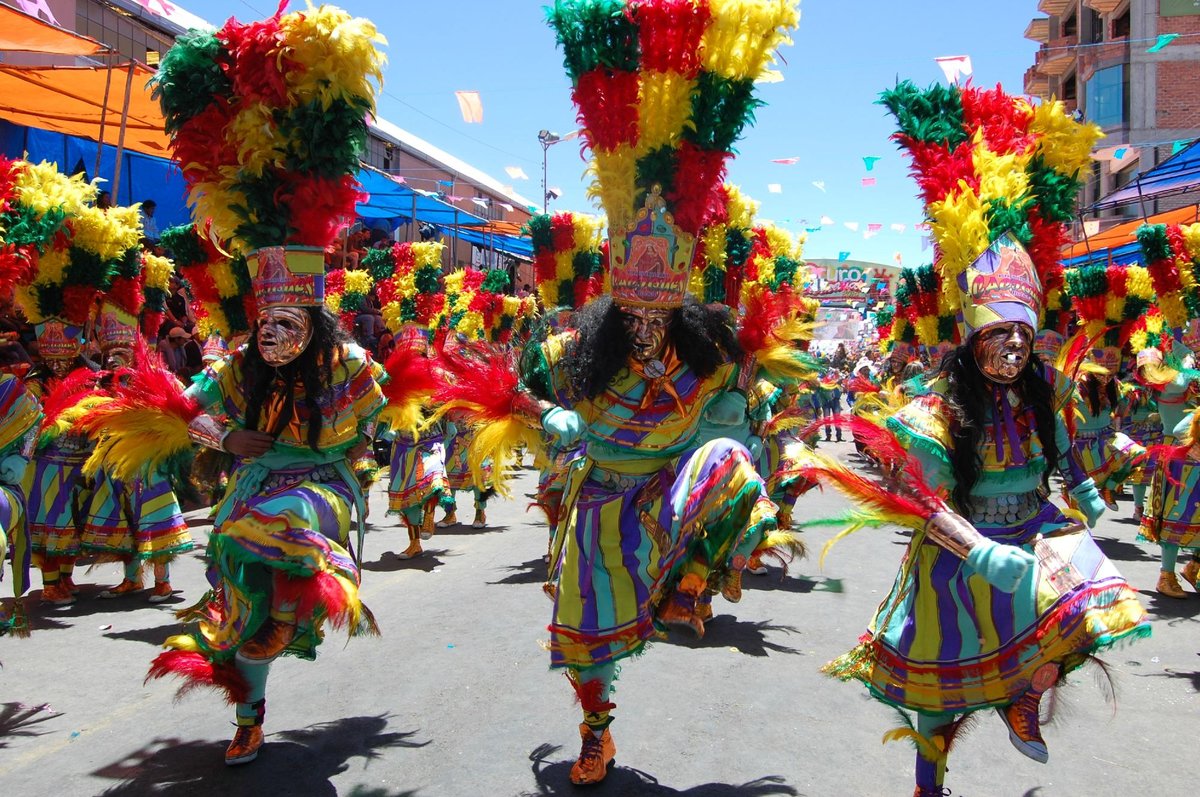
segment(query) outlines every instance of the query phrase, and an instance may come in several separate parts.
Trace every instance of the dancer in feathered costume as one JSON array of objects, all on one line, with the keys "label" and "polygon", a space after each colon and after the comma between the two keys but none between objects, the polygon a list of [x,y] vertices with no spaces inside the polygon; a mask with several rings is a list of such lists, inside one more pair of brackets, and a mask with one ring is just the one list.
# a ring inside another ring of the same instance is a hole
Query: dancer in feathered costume
[{"label": "dancer in feathered costume", "polygon": [[593,164],[594,188],[608,218],[610,294],[592,301],[573,315],[570,330],[526,351],[521,364],[525,391],[475,395],[479,416],[492,406],[503,419],[480,429],[480,438],[517,412],[555,436],[564,448],[581,444],[581,454],[570,463],[551,564],[554,607],[550,645],[551,667],[565,669],[582,706],[581,752],[570,773],[573,784],[595,783],[603,779],[616,752],[611,733],[611,687],[618,661],[640,652],[657,627],[703,634],[705,603],[716,589],[735,601],[740,597],[740,575],[750,554],[768,544],[775,512],[746,447],[722,437],[697,446],[702,423],[742,429],[751,411],[745,392],[761,366],[796,364],[790,345],[763,329],[761,351],[744,352],[726,311],[685,299],[696,237],[721,202],[721,182],[730,150],[755,105],[753,84],[799,17],[792,2],[637,0],[581,0],[556,3],[549,14],[564,55]]},{"label": "dancer in feathered costume", "polygon": [[414,558],[423,552],[421,541],[434,535],[436,508],[440,506],[450,512],[454,499],[447,480],[444,424],[440,420],[428,424],[431,400],[436,384],[434,351],[431,343],[432,329],[445,302],[441,275],[442,244],[434,242],[402,243],[368,252],[362,264],[375,277],[385,326],[394,334],[395,349],[383,366],[389,377],[383,389],[389,404],[380,417],[380,436],[392,441],[388,493],[389,514],[401,515],[410,543],[398,556],[402,559]]},{"label": "dancer in feathered costume", "polygon": [[1164,321],[1185,332],[1184,344],[1158,349],[1148,347],[1138,355],[1139,381],[1155,392],[1162,429],[1163,445],[1151,452],[1150,459],[1156,463],[1140,528],[1142,538],[1161,545],[1161,570],[1156,591],[1165,596],[1180,599],[1187,597],[1175,573],[1180,548],[1192,548],[1192,555],[1182,572],[1184,579],[1196,589],[1200,575],[1200,451],[1193,446],[1198,439],[1193,408],[1200,386],[1200,374],[1194,370],[1194,352],[1188,351],[1188,344],[1197,345],[1187,333],[1200,317],[1200,281],[1196,270],[1200,267],[1200,224],[1185,226],[1146,225],[1138,231],[1144,261],[1157,290]]},{"label": "dancer in feathered costume", "polygon": [[[1088,360],[1079,367],[1078,390],[1072,406],[1078,419],[1073,445],[1080,462],[1097,486],[1109,509],[1116,511],[1115,492],[1132,471],[1134,459],[1145,451],[1117,427],[1117,420],[1122,411],[1121,396],[1125,392],[1119,380],[1122,362],[1122,351],[1132,333],[1133,325],[1149,311],[1154,301],[1154,295],[1147,269],[1137,266],[1088,265],[1066,271],[1066,289],[1079,321],[1079,335],[1090,349]],[[1069,351],[1077,345],[1068,341],[1063,351]]]},{"label": "dancer in feathered costume", "polygon": [[944,362],[929,390],[890,419],[874,445],[894,477],[887,491],[829,461],[812,469],[863,502],[854,523],[900,522],[915,532],[893,587],[857,648],[825,667],[835,677],[861,680],[881,702],[917,713],[917,725],[891,732],[884,739],[907,738],[917,745],[916,796],[942,795],[945,764],[961,717],[986,708],[997,708],[1017,749],[1037,762],[1047,760],[1038,711],[1043,694],[1095,652],[1119,641],[1149,635],[1149,624],[1134,592],[1098,548],[1086,528],[1049,502],[1049,474],[1060,472],[1074,502],[1093,523],[1103,509],[1096,487],[1076,461],[1063,412],[1074,386],[1031,354],[1045,287],[1056,283],[1058,243],[1097,131],[1071,121],[1060,103],[1029,104],[996,91],[938,86],[923,92],[904,82],[882,98],[901,124],[896,139],[911,154],[938,247],[937,262],[947,311],[961,305],[963,343]]},{"label": "dancer in feathered costume", "polygon": [[[195,443],[227,451],[239,458],[224,500],[217,506],[207,554],[211,592],[181,616],[197,622],[190,632],[169,638],[149,677],[178,674],[186,686],[215,685],[235,706],[237,729],[224,758],[230,766],[254,760],[262,744],[266,681],[271,661],[283,654],[313,659],[327,623],[357,634],[378,632],[358,593],[366,498],[350,465],[373,437],[372,423],[384,401],[367,353],[349,341],[324,303],[324,252],[352,212],[358,193],[354,180],[380,73],[379,37],[372,23],[327,5],[246,25],[232,19],[218,32],[183,35],[165,56],[155,80],[176,157],[187,180],[195,219],[211,219],[211,234],[194,239],[199,248],[210,238],[228,242],[228,251],[246,253],[247,274],[238,276],[239,262],[217,258],[208,274],[226,322],[235,314],[252,323],[250,340],[208,368],[185,393],[161,363],[136,367],[113,400],[88,419],[100,436],[95,458],[117,478],[175,464]],[[233,300],[237,285],[245,280],[251,288]]]},{"label": "dancer in feathered costume", "polygon": [[76,177],[67,177],[48,164],[12,164],[13,202],[6,220],[7,246],[23,250],[20,268],[6,269],[4,276],[15,285],[15,301],[35,327],[41,362],[28,374],[27,385],[46,407],[35,453],[25,481],[26,511],[34,562],[42,572],[44,602],[56,605],[72,604],[78,591],[73,582],[74,562],[81,552],[80,535],[89,495],[82,476],[89,449],[88,437],[73,430],[73,425],[97,398],[93,393],[97,367],[82,355],[83,333],[97,298],[123,269],[141,264],[141,225],[137,207],[95,208],[98,189]]},{"label": "dancer in feathered costume", "polygon": [[[125,567],[121,583],[100,593],[101,599],[126,596],[142,590],[142,570],[148,566],[153,570],[154,586],[147,599],[153,604],[167,601],[174,595],[170,582],[170,561],[194,546],[170,480],[160,471],[145,471],[131,481],[123,481],[102,470],[93,475],[81,538],[81,548],[99,561],[121,561]],[[109,395],[115,388],[114,381],[122,379],[122,370],[135,363],[135,357],[158,357],[139,342],[139,315],[144,314],[142,325],[145,334],[153,338],[161,324],[165,299],[173,269],[169,260],[145,253],[140,259],[124,266],[101,302],[95,328],[105,373],[97,387]]]},{"label": "dancer in feathered costume", "polygon": [[[590,215],[562,212],[532,217],[526,225],[533,251],[536,288],[545,311],[542,322],[536,329],[531,343],[540,343],[548,337],[565,331],[571,313],[605,292],[605,284],[608,241],[604,237],[602,220]],[[549,545],[556,538],[568,464],[574,457],[574,448],[559,446],[557,438],[547,433],[542,440],[547,450],[539,471],[536,505],[546,514]],[[549,559],[549,547],[545,559]]]}]

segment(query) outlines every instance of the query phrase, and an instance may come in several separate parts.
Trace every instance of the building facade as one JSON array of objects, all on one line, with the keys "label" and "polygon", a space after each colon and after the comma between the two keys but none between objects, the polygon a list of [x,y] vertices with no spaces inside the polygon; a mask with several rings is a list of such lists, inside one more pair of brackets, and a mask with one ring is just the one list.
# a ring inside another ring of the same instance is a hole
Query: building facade
[{"label": "building facade", "polygon": [[[104,63],[105,58],[120,63],[132,60],[154,67],[163,53],[188,29],[213,27],[210,23],[173,3],[160,0],[0,0],[4,3],[63,28],[100,41],[113,49],[113,55],[96,59],[14,54],[4,54],[7,63],[32,65]],[[464,220],[471,215],[500,223],[501,231],[514,232],[530,218],[534,203],[480,170],[391,123],[381,119],[373,124],[363,162],[400,179],[413,189],[432,194],[462,211]],[[447,247],[446,264],[449,268],[474,265],[480,268],[498,267],[510,269],[517,289],[532,279],[532,265],[497,252],[494,248],[476,246],[455,236],[452,230],[445,230],[443,239]],[[396,231],[400,240],[417,240],[421,231],[411,223]]]},{"label": "building facade", "polygon": [[[1106,134],[1097,149],[1091,172],[1079,201],[1084,209],[1170,156],[1180,144],[1200,137],[1200,103],[1195,99],[1200,77],[1200,0],[1039,0],[1036,7],[1043,15],[1031,20],[1024,36],[1041,44],[1034,63],[1025,74],[1025,92],[1040,98],[1061,100],[1072,110],[1101,127]],[[1186,196],[1104,211],[1099,217],[1100,229],[1134,218],[1193,203]]]}]

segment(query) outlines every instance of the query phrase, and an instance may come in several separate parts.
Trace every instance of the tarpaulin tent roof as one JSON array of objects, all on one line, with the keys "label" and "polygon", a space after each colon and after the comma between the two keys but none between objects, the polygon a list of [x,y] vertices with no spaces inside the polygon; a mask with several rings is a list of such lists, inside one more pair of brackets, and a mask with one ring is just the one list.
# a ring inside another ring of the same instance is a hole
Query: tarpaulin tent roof
[{"label": "tarpaulin tent roof", "polygon": [[1071,246],[1063,252],[1063,261],[1065,266],[1078,266],[1093,263],[1107,263],[1111,257],[1113,264],[1133,263],[1140,261],[1140,250],[1136,236],[1137,230],[1145,224],[1189,224],[1200,220],[1200,207],[1190,206],[1156,214],[1144,220],[1140,219],[1117,225]]},{"label": "tarpaulin tent roof", "polygon": [[107,46],[95,40],[65,30],[8,6],[0,5],[0,50],[30,52],[62,55],[85,56],[110,51]]},{"label": "tarpaulin tent roof", "polygon": [[1103,198],[1091,207],[1094,211],[1192,191],[1200,189],[1200,139],[1160,164],[1139,175],[1128,184]]},{"label": "tarpaulin tent roof", "polygon": [[429,223],[442,227],[485,226],[486,220],[467,211],[459,209],[432,196],[428,196],[394,180],[385,174],[365,167],[356,177],[369,197],[367,201],[356,206],[356,215],[368,221],[375,220],[389,221],[394,224],[408,222],[415,216],[416,221]]},{"label": "tarpaulin tent roof", "polygon": [[[124,145],[128,149],[146,154],[167,157],[169,153],[163,118],[158,103],[152,100],[146,84],[154,72],[138,64],[125,64],[108,69],[101,67],[20,67],[0,65],[0,117],[21,125],[51,130],[96,141],[100,139],[101,115],[105,118],[103,137],[104,143],[117,144],[120,132],[126,81],[132,79],[129,108]],[[107,113],[102,113],[107,86]]]},{"label": "tarpaulin tent roof", "polygon": [[531,261],[533,256],[532,239],[476,229],[462,229],[457,231],[457,237],[461,240],[471,243],[485,249],[494,249],[498,252]]},{"label": "tarpaulin tent roof", "polygon": [[[25,157],[34,162],[46,161],[58,164],[60,171],[68,173],[83,172],[90,178],[99,176],[111,181],[100,186],[111,190],[116,164],[116,147],[103,145],[99,175],[94,174],[98,144],[88,139],[14,124],[0,119],[0,153],[13,159]],[[170,159],[126,151],[122,159],[122,174],[117,195],[113,197],[114,204],[127,205],[153,198],[157,205],[155,217],[160,230],[190,221],[190,215],[186,206],[186,186],[181,171]]]}]

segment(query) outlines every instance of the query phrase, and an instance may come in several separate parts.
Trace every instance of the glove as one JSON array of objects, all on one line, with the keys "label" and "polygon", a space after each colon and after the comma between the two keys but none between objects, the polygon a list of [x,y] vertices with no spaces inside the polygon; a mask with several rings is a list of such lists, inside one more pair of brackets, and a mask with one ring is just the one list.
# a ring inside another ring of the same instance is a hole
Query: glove
[{"label": "glove", "polygon": [[740,392],[728,391],[719,395],[709,403],[705,410],[705,419],[711,423],[724,426],[740,425],[747,417],[748,403],[747,397]]},{"label": "glove", "polygon": [[586,427],[582,418],[577,412],[559,407],[552,407],[543,414],[541,419],[542,427],[546,432],[554,437],[559,445],[569,447],[577,443],[582,436]]},{"label": "glove", "polygon": [[968,554],[966,561],[967,565],[994,587],[1002,592],[1011,594],[1015,591],[1028,570],[1034,566],[1036,559],[1032,554],[1017,546],[1000,544],[986,538],[976,542]]},{"label": "glove", "polygon": [[1070,495],[1074,500],[1078,509],[1085,515],[1088,527],[1094,527],[1106,507],[1103,500],[1092,479],[1088,478],[1070,490]]},{"label": "glove", "polygon": [[752,459],[756,461],[760,459],[763,451],[763,442],[762,438],[756,435],[751,435],[746,442],[746,447],[750,454]]},{"label": "glove", "polygon": [[11,454],[0,461],[0,482],[11,485],[17,485],[22,481],[28,462],[25,458],[17,454]]}]

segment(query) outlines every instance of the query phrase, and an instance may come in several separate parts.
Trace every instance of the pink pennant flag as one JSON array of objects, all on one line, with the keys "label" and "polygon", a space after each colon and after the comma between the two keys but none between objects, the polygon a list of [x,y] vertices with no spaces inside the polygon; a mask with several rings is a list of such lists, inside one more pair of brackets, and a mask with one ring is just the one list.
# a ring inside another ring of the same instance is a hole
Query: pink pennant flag
[{"label": "pink pennant flag", "polygon": [[861,179],[861,183],[862,187],[874,187],[877,181],[875,177],[865,177]]},{"label": "pink pennant flag", "polygon": [[875,233],[881,232],[884,226],[880,223],[868,223],[867,227],[867,231]]},{"label": "pink pennant flag", "polygon": [[772,159],[770,162],[785,165],[794,165],[799,162],[800,158],[798,157],[788,157],[790,158]]},{"label": "pink pennant flag", "polygon": [[17,0],[17,4],[21,11],[31,16],[38,18],[42,18],[47,22],[53,25],[61,27],[48,5],[47,0]]},{"label": "pink pennant flag", "polygon": [[451,202],[458,202],[463,200],[463,197],[454,195],[451,195],[446,197],[447,200]]},{"label": "pink pennant flag", "polygon": [[456,91],[455,95],[457,99],[464,122],[470,124],[474,123],[480,125],[483,121],[483,111],[482,104],[479,92],[475,91]]},{"label": "pink pennant flag", "polygon": [[917,223],[913,225],[915,231],[924,233],[928,233],[931,229],[930,224],[923,222],[921,223]]},{"label": "pink pennant flag", "polygon": [[956,56],[945,56],[935,58],[935,61],[942,70],[948,82],[952,83],[956,83],[961,76],[969,76],[973,74],[973,70],[970,55],[958,55]]}]

